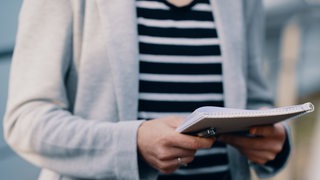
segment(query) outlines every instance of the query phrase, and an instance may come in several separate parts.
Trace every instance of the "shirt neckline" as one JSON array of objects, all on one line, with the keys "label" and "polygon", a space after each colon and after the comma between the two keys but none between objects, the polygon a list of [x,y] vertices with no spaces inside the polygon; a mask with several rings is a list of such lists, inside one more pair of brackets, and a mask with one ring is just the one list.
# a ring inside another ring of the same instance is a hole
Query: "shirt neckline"
[{"label": "shirt neckline", "polygon": [[174,5],[170,3],[166,0],[162,0],[163,3],[170,7],[170,9],[177,10],[188,10],[192,8],[197,2],[197,0],[194,0],[189,4],[185,6],[179,7]]}]

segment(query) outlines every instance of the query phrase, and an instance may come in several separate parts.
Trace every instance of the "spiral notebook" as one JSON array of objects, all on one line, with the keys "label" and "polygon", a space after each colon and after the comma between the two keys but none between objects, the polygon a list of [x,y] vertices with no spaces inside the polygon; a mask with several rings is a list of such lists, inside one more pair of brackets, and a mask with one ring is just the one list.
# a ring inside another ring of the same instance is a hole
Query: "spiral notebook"
[{"label": "spiral notebook", "polygon": [[270,125],[282,121],[286,121],[291,119],[295,119],[301,116],[311,112],[315,109],[312,103],[308,102],[303,104],[268,109],[256,110],[249,110],[226,108],[209,106],[201,107],[197,109],[186,118],[183,122],[176,130],[181,133],[190,134],[205,137],[209,136],[213,136],[225,133],[242,132],[246,131],[250,129],[250,127],[257,126]]}]

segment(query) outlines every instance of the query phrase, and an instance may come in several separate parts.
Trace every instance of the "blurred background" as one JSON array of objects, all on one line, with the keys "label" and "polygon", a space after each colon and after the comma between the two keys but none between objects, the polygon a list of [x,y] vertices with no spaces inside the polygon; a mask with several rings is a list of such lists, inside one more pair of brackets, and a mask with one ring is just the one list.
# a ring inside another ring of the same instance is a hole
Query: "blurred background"
[{"label": "blurred background", "polygon": [[[309,101],[315,105],[315,112],[308,115],[299,120],[291,121],[290,124],[293,130],[293,151],[287,167],[278,175],[270,179],[275,180],[313,180],[320,179],[320,150],[320,126],[319,122],[320,117],[320,113],[319,109],[320,105],[320,0],[264,0],[266,15],[266,21],[265,36],[266,34],[264,65],[267,78],[276,98],[276,106],[292,105]],[[14,46],[19,12],[22,0],[2,0],[0,3],[0,119],[1,121],[5,110],[10,62]],[[37,179],[39,169],[15,155],[6,144],[3,138],[3,130],[1,124],[0,133],[0,179],[8,180]],[[254,179],[257,179],[254,174],[253,172]]]},{"label": "blurred background", "polygon": [[16,155],[10,149],[6,144],[3,138],[2,118],[4,114],[6,101],[9,70],[11,58],[15,41],[16,30],[17,28],[18,15],[22,0],[1,0],[0,3],[0,119],[1,123],[0,128],[0,179],[7,180],[36,180],[39,173],[39,169],[33,166]]}]

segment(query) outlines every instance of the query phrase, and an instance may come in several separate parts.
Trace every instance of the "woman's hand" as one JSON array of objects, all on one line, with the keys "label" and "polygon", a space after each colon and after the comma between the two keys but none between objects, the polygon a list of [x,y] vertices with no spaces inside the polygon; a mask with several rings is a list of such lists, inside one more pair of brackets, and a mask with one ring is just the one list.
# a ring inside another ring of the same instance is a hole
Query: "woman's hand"
[{"label": "woman's hand", "polygon": [[238,150],[252,162],[262,165],[269,161],[274,160],[276,156],[282,149],[285,141],[286,135],[284,126],[280,123],[271,126],[267,126],[255,127],[250,129],[250,134],[253,136],[246,137],[248,136],[226,135],[222,135],[217,139],[220,141],[231,145],[238,149]]},{"label": "woman's hand", "polygon": [[157,169],[161,172],[166,174],[174,172],[181,165],[190,163],[194,158],[195,153],[197,149],[204,148],[210,148],[216,139],[212,138],[202,138],[181,134],[175,131],[176,127],[182,122],[182,118],[178,117],[168,117],[166,118],[158,119],[147,121],[142,124],[138,130],[138,148],[139,152],[145,161],[153,167]]}]

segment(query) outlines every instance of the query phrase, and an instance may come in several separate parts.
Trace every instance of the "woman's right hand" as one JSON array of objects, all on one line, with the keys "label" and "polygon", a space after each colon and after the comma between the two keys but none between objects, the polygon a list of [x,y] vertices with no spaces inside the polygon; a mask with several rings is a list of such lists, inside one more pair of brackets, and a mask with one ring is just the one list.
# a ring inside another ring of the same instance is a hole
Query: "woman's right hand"
[{"label": "woman's right hand", "polygon": [[[187,164],[192,161],[197,150],[203,148],[211,148],[211,147],[215,140],[215,138],[203,138],[187,135],[182,134],[175,131],[176,127],[181,123],[183,119],[181,117],[172,116],[164,118],[146,121],[139,127],[138,132],[138,149],[140,154],[147,163],[161,172],[167,174],[174,172],[182,164]],[[178,157],[181,161],[179,162]]]}]

